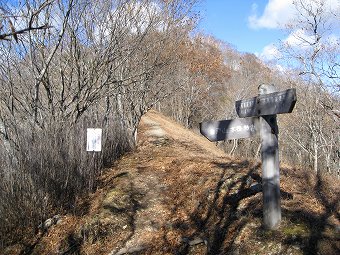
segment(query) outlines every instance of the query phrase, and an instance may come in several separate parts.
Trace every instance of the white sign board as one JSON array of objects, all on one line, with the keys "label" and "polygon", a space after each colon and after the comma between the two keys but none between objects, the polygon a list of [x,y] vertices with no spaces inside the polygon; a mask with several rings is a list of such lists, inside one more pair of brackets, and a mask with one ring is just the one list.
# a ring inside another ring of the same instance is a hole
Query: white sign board
[{"label": "white sign board", "polygon": [[220,141],[232,139],[248,138],[257,134],[257,127],[258,118],[253,117],[249,118],[243,118],[227,120],[215,121],[209,121],[200,123],[200,130],[201,134],[208,138],[211,141]]},{"label": "white sign board", "polygon": [[102,133],[102,129],[98,128],[88,128],[87,131],[87,151],[101,151],[101,143]]}]

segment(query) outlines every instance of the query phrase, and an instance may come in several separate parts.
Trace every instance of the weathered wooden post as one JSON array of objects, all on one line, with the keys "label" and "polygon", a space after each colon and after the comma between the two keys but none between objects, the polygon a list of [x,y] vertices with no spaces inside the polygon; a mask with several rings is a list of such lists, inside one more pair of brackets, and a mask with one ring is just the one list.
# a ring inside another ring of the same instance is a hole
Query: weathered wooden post
[{"label": "weathered wooden post", "polygon": [[[260,117],[261,152],[262,168],[262,182],[263,204],[263,223],[265,228],[270,229],[274,229],[278,227],[281,220],[280,186],[279,156],[278,141],[278,129],[277,125],[276,114],[272,115],[265,115]],[[275,86],[263,84],[259,86],[259,95],[263,95],[276,92]]]},{"label": "weathered wooden post", "polygon": [[201,134],[208,138],[211,142],[232,139],[248,138],[260,134],[261,138],[262,177],[263,207],[263,224],[266,228],[271,229],[277,228],[281,220],[279,163],[278,134],[278,130],[276,114],[291,113],[297,100],[295,89],[290,89],[283,91],[277,92],[273,85],[263,84],[259,86],[259,96],[248,99],[239,100],[235,102],[236,112],[240,118],[236,119],[216,121],[208,121],[200,123],[200,128]]}]

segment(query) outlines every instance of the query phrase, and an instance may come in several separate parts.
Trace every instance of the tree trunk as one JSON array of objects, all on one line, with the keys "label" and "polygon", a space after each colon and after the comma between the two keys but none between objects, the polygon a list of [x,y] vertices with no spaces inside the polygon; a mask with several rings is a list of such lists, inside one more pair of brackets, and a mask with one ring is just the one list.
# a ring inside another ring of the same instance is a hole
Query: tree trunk
[{"label": "tree trunk", "polygon": [[236,148],[237,150],[238,145],[238,141],[239,140],[235,139],[233,141],[233,146],[230,152],[229,153],[230,156],[233,156],[235,152]]},{"label": "tree trunk", "polygon": [[318,174],[318,147],[316,143],[314,145],[314,172]]},{"label": "tree trunk", "polygon": [[[0,141],[2,140],[4,148],[7,153],[9,160],[10,158],[11,166],[11,170],[13,173],[16,165],[17,165],[18,161],[14,152],[14,149],[11,143],[4,123],[2,119],[0,117]],[[11,173],[10,171],[6,171],[6,172],[9,176]]]}]

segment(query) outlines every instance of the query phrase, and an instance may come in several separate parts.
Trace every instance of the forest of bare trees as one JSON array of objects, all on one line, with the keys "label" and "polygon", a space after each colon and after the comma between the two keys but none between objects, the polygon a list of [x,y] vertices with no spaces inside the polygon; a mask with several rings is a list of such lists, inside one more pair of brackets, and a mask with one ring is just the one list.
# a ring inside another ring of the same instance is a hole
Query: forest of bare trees
[{"label": "forest of bare trees", "polygon": [[[235,118],[234,101],[256,95],[258,85],[262,83],[273,83],[280,89],[297,88],[298,101],[294,112],[288,116],[279,116],[281,157],[286,163],[303,168],[307,171],[326,172],[339,177],[340,161],[340,117],[339,82],[340,72],[340,41],[325,45],[332,24],[339,21],[340,13],[325,13],[321,0],[317,6],[305,5],[303,1],[296,1],[295,6],[301,14],[287,26],[287,32],[299,25],[308,37],[297,35],[296,39],[309,45],[299,51],[288,43],[282,42],[282,52],[286,67],[283,71],[264,63],[253,54],[241,53],[227,43],[194,31],[198,17],[194,10],[196,0],[143,0],[137,1],[115,0],[28,0],[15,7],[0,3],[0,177],[0,234],[1,246],[6,246],[27,227],[33,230],[40,223],[57,212],[74,211],[77,197],[84,192],[91,192],[95,187],[95,181],[103,169],[126,152],[135,149],[137,129],[141,117],[152,108],[162,111],[187,127],[195,129],[202,120]],[[228,153],[238,156],[258,158],[260,142],[256,139],[224,141],[220,145]],[[101,153],[86,152],[86,129],[92,127],[103,128],[103,145]]]},{"label": "forest of bare trees", "polygon": [[[17,8],[11,8],[5,4],[1,5],[0,86],[0,159],[1,168],[0,201],[0,212],[1,216],[0,229],[1,240],[9,240],[21,230],[18,226],[36,226],[55,211],[74,209],[76,197],[84,191],[91,191],[95,186],[95,180],[103,167],[110,164],[122,154],[135,147],[137,126],[142,115],[160,100],[170,94],[176,88],[168,86],[176,69],[179,48],[187,38],[195,22],[195,18],[191,10],[194,2],[177,0],[169,1],[133,1],[115,0],[111,1],[71,0],[65,1],[53,0],[35,1],[26,1]],[[103,153],[97,154],[86,152],[85,148],[86,130],[90,127],[103,128]]]},{"label": "forest of bare trees", "polygon": [[[285,26],[288,34],[292,34],[294,45],[287,41],[283,41],[280,49],[282,56],[274,65],[265,63],[252,54],[238,52],[229,45],[208,37],[194,38],[190,45],[202,56],[207,52],[210,57],[204,57],[201,63],[195,59],[189,64],[197,66],[195,70],[188,66],[187,76],[181,75],[182,80],[191,81],[191,86],[182,96],[178,93],[163,103],[164,111],[171,112],[173,118],[189,127],[197,127],[199,121],[215,119],[229,119],[237,117],[234,104],[236,100],[257,96],[257,85],[264,83],[272,83],[280,90],[291,88],[297,88],[298,101],[294,112],[288,116],[279,116],[281,153],[284,162],[318,173],[329,173],[339,176],[340,162],[340,104],[339,95],[340,61],[339,57],[340,43],[332,33],[340,25],[339,18],[339,12],[329,12],[324,1],[295,1],[294,6],[298,14]],[[259,140],[253,139],[226,141],[220,144],[228,153],[254,158],[258,158],[260,150]],[[181,106],[181,110],[173,110],[172,105]],[[214,72],[209,72],[209,66],[213,66]],[[196,81],[206,78],[201,84]],[[282,68],[277,68],[276,64],[280,64]],[[193,117],[189,118],[183,116],[190,116],[191,112]]]}]

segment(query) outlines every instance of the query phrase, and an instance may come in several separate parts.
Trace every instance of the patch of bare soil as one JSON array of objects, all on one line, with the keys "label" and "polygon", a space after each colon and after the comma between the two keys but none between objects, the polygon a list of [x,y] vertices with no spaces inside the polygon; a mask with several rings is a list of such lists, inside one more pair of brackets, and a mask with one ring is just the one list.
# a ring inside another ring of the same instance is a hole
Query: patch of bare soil
[{"label": "patch of bare soil", "polygon": [[[339,230],[339,182],[307,174],[297,169],[282,167],[281,187],[283,219],[278,230],[268,231],[261,228],[262,216],[262,204],[260,164],[252,161],[229,158],[212,143],[177,124],[155,111],[151,111],[142,118],[139,133],[138,149],[133,153],[126,155],[101,177],[98,190],[88,197],[79,201],[79,206],[81,213],[63,216],[61,223],[50,228],[28,252],[20,254],[108,254],[114,255],[129,254],[339,254],[340,249]],[[6,254],[19,254],[11,253],[9,249]]]}]

